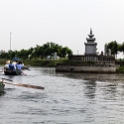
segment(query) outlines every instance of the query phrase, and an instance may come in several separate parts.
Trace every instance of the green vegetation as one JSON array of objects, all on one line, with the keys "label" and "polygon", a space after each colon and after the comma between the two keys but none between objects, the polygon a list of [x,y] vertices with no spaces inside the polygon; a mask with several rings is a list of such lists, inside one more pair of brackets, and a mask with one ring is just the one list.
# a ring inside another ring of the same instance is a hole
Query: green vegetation
[{"label": "green vegetation", "polygon": [[18,50],[12,51],[13,50],[6,52],[2,52],[0,55],[0,65],[4,65],[8,59],[12,60],[12,58],[16,57],[21,59],[24,64],[27,65],[34,66],[38,66],[43,67],[41,66],[51,67],[55,67],[58,63],[62,63],[67,60],[67,57],[65,56],[72,55],[72,50],[67,47],[63,47],[57,44],[50,42],[47,43],[42,45],[43,46],[35,45],[37,46],[33,48],[29,48],[28,50],[21,49],[23,50],[17,51]]},{"label": "green vegetation", "polygon": [[117,73],[121,73],[122,74],[123,73],[124,75],[124,65],[122,66],[121,66],[118,68],[116,70]]},{"label": "green vegetation", "polygon": [[29,59],[22,61],[26,64],[25,65],[29,66],[28,65],[32,66],[45,67],[54,67],[58,64],[63,63],[65,63],[66,60],[67,62],[66,58],[64,59],[53,60],[39,59],[35,59],[27,60]]},{"label": "green vegetation", "polygon": [[[27,66],[31,66],[44,67],[54,67],[58,64],[62,63],[66,63],[67,59],[67,58],[63,59],[53,60],[39,59],[27,59],[23,60],[23,63]],[[2,59],[1,61],[0,59],[0,64],[1,66],[5,65],[6,61],[6,59]]]},{"label": "green vegetation", "polygon": [[[109,50],[111,50],[111,54],[114,55],[115,55],[116,59],[117,57],[117,55],[119,52],[123,52],[124,55],[124,42],[121,44],[120,44],[115,41],[111,41],[111,42],[105,44],[106,53],[108,54],[109,52]],[[116,69],[116,72],[119,73],[124,73],[124,59],[117,59],[116,60],[116,64],[120,65],[120,67]]]},{"label": "green vegetation", "polygon": [[11,50],[7,52],[2,52],[0,55],[0,59],[11,59],[15,57],[21,58],[22,60],[31,59],[47,59],[48,56],[52,58],[55,56],[55,55],[61,57],[59,58],[64,58],[68,55],[71,55],[72,54],[72,50],[71,50],[67,47],[63,47],[57,44],[51,42],[47,42],[49,43],[43,44],[43,46],[35,45],[37,46],[33,48],[29,48],[28,50],[21,49],[23,50],[17,51],[18,50],[13,51]]},{"label": "green vegetation", "polygon": [[121,44],[120,44],[115,41],[111,41],[111,42],[105,44],[105,49],[107,54],[109,54],[109,50],[111,50],[111,54],[116,56],[117,58],[117,54],[120,52],[123,52],[124,54],[124,42]]}]

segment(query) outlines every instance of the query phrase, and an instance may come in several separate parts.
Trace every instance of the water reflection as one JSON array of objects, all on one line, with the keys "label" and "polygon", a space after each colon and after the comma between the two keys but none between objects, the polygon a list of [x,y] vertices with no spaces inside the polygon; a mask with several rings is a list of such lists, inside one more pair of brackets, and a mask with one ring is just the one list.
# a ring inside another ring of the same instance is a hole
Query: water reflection
[{"label": "water reflection", "polygon": [[117,91],[117,87],[118,87],[117,83],[112,83],[114,84],[111,83],[109,83],[107,84],[103,86],[102,85],[101,91],[102,89],[103,95],[105,100],[112,100],[118,98],[116,97]]},{"label": "water reflection", "polygon": [[51,75],[55,75],[56,74],[55,69],[56,68],[51,68],[47,67],[47,68],[42,67],[40,71],[39,68],[33,68],[35,72],[36,74],[36,72],[40,72],[40,74]]},{"label": "water reflection", "polygon": [[96,85],[96,81],[88,80],[90,81],[86,81],[84,82],[85,86],[84,91],[85,96],[89,98],[89,99],[93,99],[95,97]]},{"label": "water reflection", "polygon": [[66,77],[78,79],[89,80],[99,81],[106,82],[113,82],[111,83],[116,82],[124,82],[124,74],[102,74],[98,73],[100,74],[88,73],[66,73],[59,72],[55,73],[58,75],[62,75]]}]

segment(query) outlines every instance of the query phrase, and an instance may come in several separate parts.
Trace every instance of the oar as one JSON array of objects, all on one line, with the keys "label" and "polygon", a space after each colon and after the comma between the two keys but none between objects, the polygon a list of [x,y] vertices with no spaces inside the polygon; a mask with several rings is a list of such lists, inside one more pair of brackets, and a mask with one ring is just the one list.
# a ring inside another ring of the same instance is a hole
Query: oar
[{"label": "oar", "polygon": [[26,74],[25,74],[22,70],[21,73],[22,74],[26,76],[28,75]]},{"label": "oar", "polygon": [[26,70],[30,70],[28,66],[25,66],[21,69]]},{"label": "oar", "polygon": [[44,87],[40,86],[33,85],[27,84],[18,83],[8,82],[4,82],[3,80],[5,79],[6,80],[13,81],[9,79],[2,78],[2,80],[2,82],[6,84],[10,84],[14,85],[19,86],[30,88],[39,89],[46,89]]}]

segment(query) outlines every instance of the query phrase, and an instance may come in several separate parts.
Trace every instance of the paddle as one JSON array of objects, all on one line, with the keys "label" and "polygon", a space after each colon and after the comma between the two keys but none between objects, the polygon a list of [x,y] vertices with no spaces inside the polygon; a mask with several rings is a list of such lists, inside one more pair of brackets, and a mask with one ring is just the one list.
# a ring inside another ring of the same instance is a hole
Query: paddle
[{"label": "paddle", "polygon": [[26,74],[21,70],[21,74],[25,75],[26,76],[28,75]]},{"label": "paddle", "polygon": [[9,81],[13,81],[12,80],[4,78],[2,78],[2,82],[6,84],[10,84],[14,85],[19,86],[30,88],[39,89],[46,89],[44,87],[40,86],[32,85],[28,84],[16,83],[8,82],[4,82],[4,79]]},{"label": "paddle", "polygon": [[28,66],[23,66],[22,69],[25,70],[30,70]]}]

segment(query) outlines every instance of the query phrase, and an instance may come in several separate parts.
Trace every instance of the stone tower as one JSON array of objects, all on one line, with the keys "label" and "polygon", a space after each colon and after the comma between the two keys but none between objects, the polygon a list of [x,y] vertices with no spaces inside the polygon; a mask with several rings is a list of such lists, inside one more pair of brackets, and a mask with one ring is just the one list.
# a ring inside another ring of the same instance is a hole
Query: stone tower
[{"label": "stone tower", "polygon": [[95,41],[94,35],[92,33],[92,29],[90,29],[90,34],[88,36],[90,37],[86,38],[87,42],[83,43],[85,44],[85,53],[83,54],[88,55],[96,55],[96,49],[97,43],[93,41]]}]

